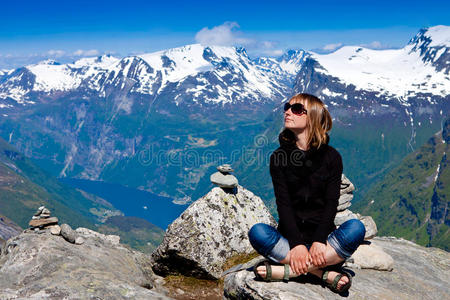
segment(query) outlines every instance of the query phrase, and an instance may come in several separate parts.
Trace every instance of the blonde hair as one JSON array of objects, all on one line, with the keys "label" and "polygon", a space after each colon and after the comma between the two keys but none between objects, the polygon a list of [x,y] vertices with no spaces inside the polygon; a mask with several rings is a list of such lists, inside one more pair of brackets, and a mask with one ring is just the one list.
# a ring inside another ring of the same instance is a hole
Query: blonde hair
[{"label": "blonde hair", "polygon": [[[324,103],[316,96],[304,93],[300,93],[290,98],[289,103],[292,104],[296,103],[300,103],[304,105],[307,111],[307,117],[308,119],[307,126],[309,134],[308,138],[307,143],[310,147],[319,148],[323,144],[328,143],[328,137],[327,132],[331,131],[332,125],[332,120],[331,116]],[[284,128],[283,132],[285,136],[290,137],[294,136],[290,134],[286,134],[288,129]]]}]

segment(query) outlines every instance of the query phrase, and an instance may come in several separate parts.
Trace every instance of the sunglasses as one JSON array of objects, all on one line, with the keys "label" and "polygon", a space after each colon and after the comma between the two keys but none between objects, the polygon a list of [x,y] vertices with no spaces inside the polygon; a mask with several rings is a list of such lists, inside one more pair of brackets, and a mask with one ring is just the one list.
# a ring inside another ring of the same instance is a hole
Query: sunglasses
[{"label": "sunglasses", "polygon": [[289,103],[285,103],[284,108],[285,113],[287,110],[291,109],[292,113],[296,115],[300,115],[307,114],[307,110],[304,108],[303,104],[299,103],[292,104],[292,105]]}]

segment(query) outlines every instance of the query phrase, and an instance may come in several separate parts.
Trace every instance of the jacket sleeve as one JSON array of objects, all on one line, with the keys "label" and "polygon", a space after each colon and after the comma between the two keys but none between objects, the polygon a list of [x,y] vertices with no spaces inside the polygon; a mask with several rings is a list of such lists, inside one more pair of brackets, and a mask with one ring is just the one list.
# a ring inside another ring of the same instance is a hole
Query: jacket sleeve
[{"label": "jacket sleeve", "polygon": [[329,229],[334,227],[334,221],[337,211],[337,207],[339,202],[341,178],[343,169],[342,159],[340,155],[336,150],[336,155],[331,158],[330,165],[330,175],[327,181],[325,189],[325,207],[323,212],[321,216],[321,220],[315,231],[313,235],[313,240],[319,242],[326,244],[326,241],[329,233]]},{"label": "jacket sleeve", "polygon": [[291,205],[291,201],[288,189],[288,187],[285,175],[282,170],[281,165],[282,157],[277,157],[277,154],[283,154],[281,153],[273,153],[270,158],[270,172],[272,179],[279,218],[279,226],[289,243],[291,249],[300,244],[305,244],[296,223],[296,219]]}]

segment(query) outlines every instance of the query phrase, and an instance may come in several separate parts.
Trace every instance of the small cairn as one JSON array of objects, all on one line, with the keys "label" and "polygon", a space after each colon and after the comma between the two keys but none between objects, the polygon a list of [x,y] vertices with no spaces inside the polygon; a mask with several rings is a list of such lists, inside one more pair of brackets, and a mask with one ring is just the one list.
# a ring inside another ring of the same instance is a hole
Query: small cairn
[{"label": "small cairn", "polygon": [[336,226],[339,226],[348,220],[353,219],[358,219],[365,225],[366,231],[365,239],[367,240],[375,237],[377,233],[377,229],[376,224],[373,219],[369,216],[361,216],[360,214],[354,213],[348,209],[351,205],[351,202],[353,198],[353,192],[355,188],[351,181],[342,173],[341,183],[340,196],[337,211],[336,217],[334,222]]},{"label": "small cairn", "polygon": [[222,188],[226,188],[230,189],[234,188],[238,186],[238,180],[234,175],[229,174],[234,171],[229,164],[224,164],[217,167],[218,172],[214,173],[210,176],[210,179],[212,183],[217,185]]},{"label": "small cairn", "polygon": [[36,232],[42,232],[46,229],[50,229],[51,233],[54,234],[59,234],[58,230],[59,228],[58,222],[58,218],[56,217],[51,217],[49,209],[45,208],[45,206],[41,206],[32,217],[32,218],[29,222],[29,224],[30,228]]},{"label": "small cairn", "polygon": [[379,247],[368,241],[376,236],[377,232],[377,226],[371,216],[362,216],[358,213],[354,213],[348,209],[351,205],[351,201],[353,198],[353,192],[355,188],[348,178],[343,174],[341,180],[341,187],[338,207],[338,211],[335,218],[335,225],[339,226],[348,220],[353,219],[359,219],[364,224],[366,231],[365,238],[364,236],[365,242],[358,247],[351,257],[346,260],[344,266],[352,268],[363,269],[372,269],[386,271],[392,271],[394,267],[394,263],[393,258]]},{"label": "small cairn", "polygon": [[29,223],[30,229],[37,233],[42,233],[49,229],[52,235],[60,235],[67,241],[71,243],[80,244],[84,244],[84,239],[81,237],[67,224],[58,225],[58,217],[51,217],[49,209],[45,208],[45,206],[41,206],[33,216]]}]

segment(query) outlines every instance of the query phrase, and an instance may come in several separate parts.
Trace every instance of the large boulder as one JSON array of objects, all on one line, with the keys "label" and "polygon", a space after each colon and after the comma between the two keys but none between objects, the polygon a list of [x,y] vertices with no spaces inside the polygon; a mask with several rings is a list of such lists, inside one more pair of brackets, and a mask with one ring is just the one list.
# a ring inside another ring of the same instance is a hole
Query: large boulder
[{"label": "large boulder", "polygon": [[223,270],[223,266],[227,259],[237,255],[250,253],[254,251],[249,242],[247,234],[249,229],[256,223],[260,222],[276,226],[275,221],[261,199],[245,188],[238,186],[234,192],[217,187],[212,189],[208,194],[192,203],[179,218],[174,221],[168,228],[162,243],[151,256],[154,263],[153,271],[163,276],[173,274],[179,274],[208,279],[218,279]]},{"label": "large boulder", "polygon": [[[354,273],[353,283],[346,298],[351,299],[447,299],[450,294],[450,287],[448,283],[448,275],[450,271],[450,253],[436,248],[426,248],[402,239],[390,238],[380,238],[376,237],[372,241],[375,245],[386,252],[393,258],[395,266],[392,272],[381,271],[369,269],[353,269],[349,272]],[[296,281],[290,281],[289,283],[277,282],[268,283],[255,280],[254,273],[246,269],[238,272],[229,274],[225,277],[224,286],[224,299],[271,299],[275,300],[296,299],[340,299],[341,297],[321,285],[312,275],[302,276]]]},{"label": "large boulder", "polygon": [[87,228],[76,232],[86,241],[81,245],[75,245],[66,241],[63,237],[51,234],[50,229],[36,232],[28,230],[8,240],[0,255],[0,299],[143,299],[168,299],[152,290],[154,282],[150,259],[144,254],[130,249],[118,243],[114,243],[107,237],[101,234],[93,234]]}]

